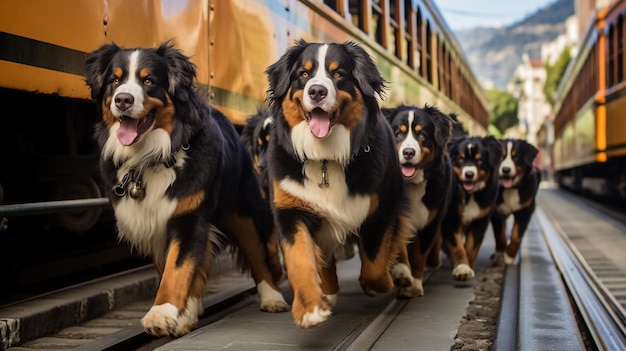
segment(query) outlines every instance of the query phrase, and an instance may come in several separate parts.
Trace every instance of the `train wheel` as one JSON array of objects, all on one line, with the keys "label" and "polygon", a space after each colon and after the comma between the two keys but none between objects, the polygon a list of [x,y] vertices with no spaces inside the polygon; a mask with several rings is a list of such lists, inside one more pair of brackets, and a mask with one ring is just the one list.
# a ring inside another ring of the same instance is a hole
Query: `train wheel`
[{"label": "train wheel", "polygon": [[[87,176],[85,178],[60,181],[57,186],[56,198],[66,200],[92,198],[98,198],[102,197],[100,189],[95,181],[91,177]],[[91,209],[69,211],[61,212],[55,215],[58,224],[70,231],[77,232],[83,232],[93,227],[99,220],[102,212],[102,208],[89,208]]]}]

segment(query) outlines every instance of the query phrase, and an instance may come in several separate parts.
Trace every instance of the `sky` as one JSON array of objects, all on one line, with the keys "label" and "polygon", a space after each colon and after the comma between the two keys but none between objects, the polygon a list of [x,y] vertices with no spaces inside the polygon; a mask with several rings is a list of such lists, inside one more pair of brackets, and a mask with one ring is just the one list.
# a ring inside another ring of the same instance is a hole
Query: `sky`
[{"label": "sky", "polygon": [[454,31],[468,29],[480,26],[488,26],[497,27],[506,26],[516,22],[544,7],[556,1],[557,0],[434,0],[434,2],[444,17],[450,29]]}]

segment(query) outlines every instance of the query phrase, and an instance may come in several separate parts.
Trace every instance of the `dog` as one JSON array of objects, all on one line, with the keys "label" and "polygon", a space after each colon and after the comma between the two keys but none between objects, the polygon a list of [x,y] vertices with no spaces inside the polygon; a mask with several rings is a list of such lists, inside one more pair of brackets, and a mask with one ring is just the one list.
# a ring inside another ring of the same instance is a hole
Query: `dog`
[{"label": "dog", "polygon": [[288,311],[288,307],[276,284],[283,272],[278,260],[272,258],[266,242],[272,228],[271,210],[262,197],[251,159],[231,122],[196,93],[192,85],[196,76],[196,66],[176,48],[170,39],[155,48],[123,48],[113,43],[104,45],[87,55],[85,80],[97,105],[101,120],[96,124],[95,136],[100,152],[100,170],[105,189],[111,189],[108,194],[114,210],[119,237],[141,253],[152,258],[160,275],[160,285],[153,305],[141,321],[146,332],[155,336],[181,336],[192,330],[197,324],[199,314],[203,312],[202,299],[212,260],[220,249],[230,248],[238,254],[242,269],[249,270],[256,284],[262,310],[272,312]]},{"label": "dog", "polygon": [[477,256],[490,220],[490,215],[495,206],[496,199],[498,192],[498,180],[497,169],[502,153],[502,145],[493,135],[483,136],[466,136],[451,139],[448,145],[448,150],[454,172],[451,200],[442,223],[443,249],[450,261],[453,279],[463,281],[473,278]]},{"label": "dog", "polygon": [[377,97],[383,98],[387,85],[369,54],[357,42],[331,43],[310,43],[300,39],[266,70],[269,83],[267,98],[275,122],[268,150],[268,161],[273,201],[273,213],[280,240],[289,282],[294,294],[291,311],[295,324],[304,328],[313,327],[325,321],[331,314],[331,308],[336,304],[339,287],[336,271],[335,252],[353,237],[357,236],[361,266],[359,282],[365,293],[388,292],[394,287],[390,269],[400,250],[409,240],[410,200],[406,193],[391,129],[381,113]]},{"label": "dog", "polygon": [[[495,238],[495,252],[491,257],[494,264],[499,266],[512,264],[519,250],[523,236],[534,212],[536,195],[538,191],[541,178],[540,170],[532,164],[538,153],[536,148],[524,140],[518,139],[500,139],[503,146],[503,156],[498,169],[498,174],[500,182],[495,211],[490,215]],[[512,214],[514,218],[510,240],[507,246],[506,225],[506,220]]]},{"label": "dog", "polygon": [[449,202],[452,179],[452,166],[446,149],[451,133],[453,118],[434,107],[428,106],[423,108],[401,105],[395,108],[383,108],[382,110],[389,122],[396,137],[397,152],[407,191],[412,201],[412,214],[411,219],[415,237],[407,247],[403,247],[397,264],[393,267],[392,274],[399,288],[397,296],[410,298],[424,295],[423,276],[426,264],[437,268],[440,264],[439,253],[441,246],[441,223]]},{"label": "dog", "polygon": [[246,123],[243,128],[241,135],[244,145],[252,157],[255,170],[257,173],[264,198],[269,198],[269,181],[268,176],[266,154],[270,138],[270,131],[272,126],[273,118],[270,113],[266,108],[260,107],[255,114],[251,115],[247,118]]}]

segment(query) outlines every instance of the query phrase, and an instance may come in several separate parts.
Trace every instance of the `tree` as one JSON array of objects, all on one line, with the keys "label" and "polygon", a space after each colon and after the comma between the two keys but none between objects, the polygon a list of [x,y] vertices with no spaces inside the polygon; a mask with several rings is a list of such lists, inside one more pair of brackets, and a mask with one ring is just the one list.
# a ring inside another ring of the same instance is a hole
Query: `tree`
[{"label": "tree", "polygon": [[544,85],[543,90],[546,100],[550,105],[554,105],[554,97],[556,90],[565,71],[571,59],[570,51],[570,47],[565,47],[553,65],[551,65],[547,61],[545,65],[546,73],[546,81]]},{"label": "tree", "polygon": [[518,114],[518,100],[511,93],[498,89],[490,89],[486,91],[489,102],[489,122],[499,131],[501,135],[504,135],[505,131],[511,127],[515,126],[519,123]]}]

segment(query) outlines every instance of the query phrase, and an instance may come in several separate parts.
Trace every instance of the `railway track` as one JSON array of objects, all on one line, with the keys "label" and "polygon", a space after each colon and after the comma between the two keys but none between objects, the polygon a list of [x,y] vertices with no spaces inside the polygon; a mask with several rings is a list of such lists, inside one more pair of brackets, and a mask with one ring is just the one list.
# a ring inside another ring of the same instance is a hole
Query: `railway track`
[{"label": "railway track", "polygon": [[[452,281],[448,266],[430,272],[425,284],[425,297],[408,300],[396,299],[393,293],[371,297],[363,295],[355,278],[358,274],[358,262],[351,260],[339,265],[341,288],[339,301],[331,318],[320,326],[310,330],[300,329],[293,325],[290,313],[269,314],[258,311],[257,300],[251,279],[234,272],[219,274],[210,281],[204,303],[206,310],[197,330],[180,339],[153,338],[144,333],[138,321],[150,307],[157,282],[154,274],[149,285],[135,290],[143,290],[144,300],[125,304],[95,318],[89,318],[43,337],[19,344],[19,349],[132,350],[165,350],[195,348],[200,342],[206,349],[232,347],[239,349],[314,350],[388,350],[396,347],[423,350],[454,349],[537,350],[548,344],[562,350],[626,350],[624,307],[626,295],[626,260],[613,252],[626,248],[626,230],[617,219],[605,217],[596,210],[576,201],[569,195],[553,189],[541,189],[538,209],[528,230],[517,264],[501,270],[490,266],[488,257],[493,249],[492,236],[489,230],[479,260],[479,274],[474,281],[462,283]],[[291,299],[289,285],[283,281],[281,288],[287,299]],[[487,283],[491,284],[491,295],[486,297]],[[223,268],[230,263],[226,260],[219,266]]]}]

